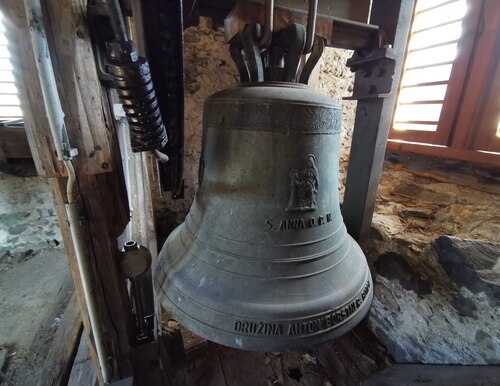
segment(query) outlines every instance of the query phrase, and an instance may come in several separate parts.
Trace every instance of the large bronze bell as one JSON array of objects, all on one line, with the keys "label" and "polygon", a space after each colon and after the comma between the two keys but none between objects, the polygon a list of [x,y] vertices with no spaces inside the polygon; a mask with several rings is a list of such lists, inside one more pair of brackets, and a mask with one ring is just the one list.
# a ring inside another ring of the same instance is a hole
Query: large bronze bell
[{"label": "large bronze bell", "polygon": [[156,271],[155,285],[163,306],[188,329],[210,340],[233,347],[252,350],[276,351],[313,345],[330,340],[352,329],[367,313],[373,297],[373,286],[366,260],[359,246],[347,233],[340,211],[338,197],[338,164],[341,123],[341,109],[337,103],[301,84],[278,82],[241,84],[213,95],[205,102],[203,144],[199,174],[199,185],[194,202],[185,221],[172,232],[162,249]]}]

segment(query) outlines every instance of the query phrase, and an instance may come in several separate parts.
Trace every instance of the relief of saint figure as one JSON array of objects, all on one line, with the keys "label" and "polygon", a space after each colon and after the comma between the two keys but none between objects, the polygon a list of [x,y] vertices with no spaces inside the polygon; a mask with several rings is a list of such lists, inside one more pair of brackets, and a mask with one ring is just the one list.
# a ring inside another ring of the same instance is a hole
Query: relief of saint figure
[{"label": "relief of saint figure", "polygon": [[316,198],[319,186],[319,182],[318,171],[315,164],[315,156],[310,154],[306,157],[304,169],[300,172],[295,169],[291,170],[290,175],[290,182],[291,188],[289,204],[286,211],[312,211],[317,209]]}]

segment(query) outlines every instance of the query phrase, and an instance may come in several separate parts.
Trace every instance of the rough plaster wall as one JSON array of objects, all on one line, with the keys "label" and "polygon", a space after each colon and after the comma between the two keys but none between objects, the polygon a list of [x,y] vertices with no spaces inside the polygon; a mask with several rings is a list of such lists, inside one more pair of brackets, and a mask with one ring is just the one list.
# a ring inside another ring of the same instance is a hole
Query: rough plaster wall
[{"label": "rough plaster wall", "polygon": [[342,107],[342,135],[340,151],[339,188],[342,194],[343,194],[349,156],[357,102],[350,100],[341,99],[352,94],[354,79],[354,74],[346,67],[345,63],[352,55],[352,51],[348,50],[330,48],[326,48],[319,63],[319,72],[316,84],[316,90],[331,97],[340,103]]},{"label": "rough plaster wall", "polygon": [[185,32],[184,62],[185,66],[185,157],[184,164],[185,198],[181,200],[172,200],[166,197],[161,198],[157,197],[153,198],[156,212],[159,241],[161,243],[172,229],[183,220],[191,205],[197,185],[198,166],[201,149],[203,105],[206,98],[216,92],[235,84],[240,80],[224,40],[224,34],[222,29],[215,30],[211,27],[209,19],[201,18],[199,26],[188,28]]},{"label": "rough plaster wall", "polygon": [[[370,328],[397,362],[476,365],[481,364],[500,364],[500,306],[500,297],[497,292],[492,295],[482,289],[473,291],[474,286],[484,285],[480,270],[471,270],[470,265],[461,262],[453,266],[452,273],[465,276],[467,280],[458,281],[447,270],[436,250],[435,239],[445,235],[497,244],[500,231],[500,197],[497,187],[485,189],[483,183],[467,184],[460,173],[455,172],[450,161],[447,169],[449,178],[458,181],[457,183],[422,177],[397,169],[398,165],[387,162],[381,178],[372,226],[372,234],[367,255],[374,280],[375,297],[367,320]],[[490,282],[498,283],[495,291],[500,291],[500,256],[496,256],[496,263],[492,263]],[[468,172],[478,175],[482,173],[481,169],[471,167]],[[473,258],[484,259],[486,255],[478,251]],[[449,259],[460,258],[456,251],[448,255]],[[497,176],[491,181],[499,181]]]},{"label": "rough plaster wall", "polygon": [[[190,28],[185,31],[185,46],[184,50],[185,60],[185,160],[184,165],[185,199],[174,201],[166,197],[156,197],[155,206],[157,213],[160,243],[172,229],[172,228],[183,220],[191,205],[197,185],[198,165],[201,147],[203,106],[205,99],[213,93],[238,83],[239,79],[236,68],[230,56],[227,45],[224,41],[224,34],[222,29],[215,30],[211,27],[209,19],[202,18],[199,26]],[[345,173],[350,146],[350,139],[354,120],[355,102],[349,101],[342,101],[342,97],[350,95],[352,88],[353,76],[345,65],[345,61],[351,56],[351,51],[332,49],[326,49],[319,64],[318,79],[314,83],[318,91],[330,96],[342,104],[343,112],[343,136],[341,150],[341,165],[340,180],[343,181]]]},{"label": "rough plaster wall", "polygon": [[36,251],[46,248],[51,248],[60,244],[61,238],[51,192],[46,179],[39,177],[13,177],[12,175],[0,172],[0,261],[4,257],[19,253],[28,256]]}]

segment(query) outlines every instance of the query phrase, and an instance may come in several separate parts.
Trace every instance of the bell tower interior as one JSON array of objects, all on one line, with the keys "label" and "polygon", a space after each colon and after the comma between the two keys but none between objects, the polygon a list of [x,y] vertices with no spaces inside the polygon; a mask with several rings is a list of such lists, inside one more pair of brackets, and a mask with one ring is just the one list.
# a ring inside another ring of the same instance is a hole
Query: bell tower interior
[{"label": "bell tower interior", "polygon": [[1,0],[0,11],[0,385],[167,385],[171,386],[338,385],[500,385],[500,204],[500,153],[498,65],[500,5],[496,0],[67,0]]}]

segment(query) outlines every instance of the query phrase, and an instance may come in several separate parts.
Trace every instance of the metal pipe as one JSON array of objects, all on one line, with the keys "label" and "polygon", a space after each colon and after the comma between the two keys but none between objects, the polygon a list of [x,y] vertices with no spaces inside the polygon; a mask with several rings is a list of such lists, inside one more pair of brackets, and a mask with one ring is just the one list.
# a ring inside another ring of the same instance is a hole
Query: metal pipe
[{"label": "metal pipe", "polygon": [[[129,127],[127,119],[124,116],[120,118],[118,126],[118,139],[121,157],[128,202],[129,211],[132,218],[133,207],[132,206],[132,196],[130,182],[130,168],[129,164],[128,143],[127,139],[129,134]],[[131,221],[129,221],[126,226],[124,231],[121,236],[119,240],[125,242],[132,239],[132,230]]]},{"label": "metal pipe", "polygon": [[156,149],[154,151],[153,149],[153,154],[158,161],[162,163],[168,163],[169,161],[169,156]]},{"label": "metal pipe", "polygon": [[104,382],[108,384],[111,379],[109,363],[103,341],[103,335],[101,325],[99,321],[95,297],[93,296],[90,278],[92,273],[88,251],[83,242],[84,227],[79,215],[79,207],[74,192],[76,176],[72,161],[73,156],[77,154],[70,146],[64,121],[64,114],[58,92],[43,22],[43,17],[40,0],[24,0],[25,7],[29,25],[36,65],[46,112],[48,119],[53,143],[59,160],[63,161],[68,175],[66,212],[82,284],[83,290],[95,343],[98,359]]},{"label": "metal pipe", "polygon": [[271,42],[272,38],[273,28],[273,22],[274,0],[266,0],[265,5],[265,23],[264,30],[261,37],[259,41],[259,48],[265,48],[269,46]]},{"label": "metal pipe", "polygon": [[316,20],[318,0],[309,0],[308,15],[307,26],[306,37],[306,41],[304,49],[304,54],[309,54],[312,50],[314,41],[316,26]]},{"label": "metal pipe", "polygon": [[41,7],[40,0],[24,0],[31,38],[39,80],[41,85],[42,95],[46,106],[46,111],[52,138],[58,160],[62,161],[68,158],[66,152],[70,149],[64,118],[64,113],[62,109],[56,83],[47,40],[43,24],[43,17]]},{"label": "metal pipe", "polygon": [[[76,202],[71,202],[65,205],[68,223],[70,230],[80,275],[83,290],[94,340],[100,368],[104,383],[108,384],[111,380],[111,371],[104,341],[102,329],[98,317],[98,311],[97,304],[92,288],[90,277],[92,270],[90,262],[90,257],[84,242],[83,220],[79,214],[80,205]],[[65,161],[70,165],[72,161]],[[67,171],[72,169],[72,165]]]}]

